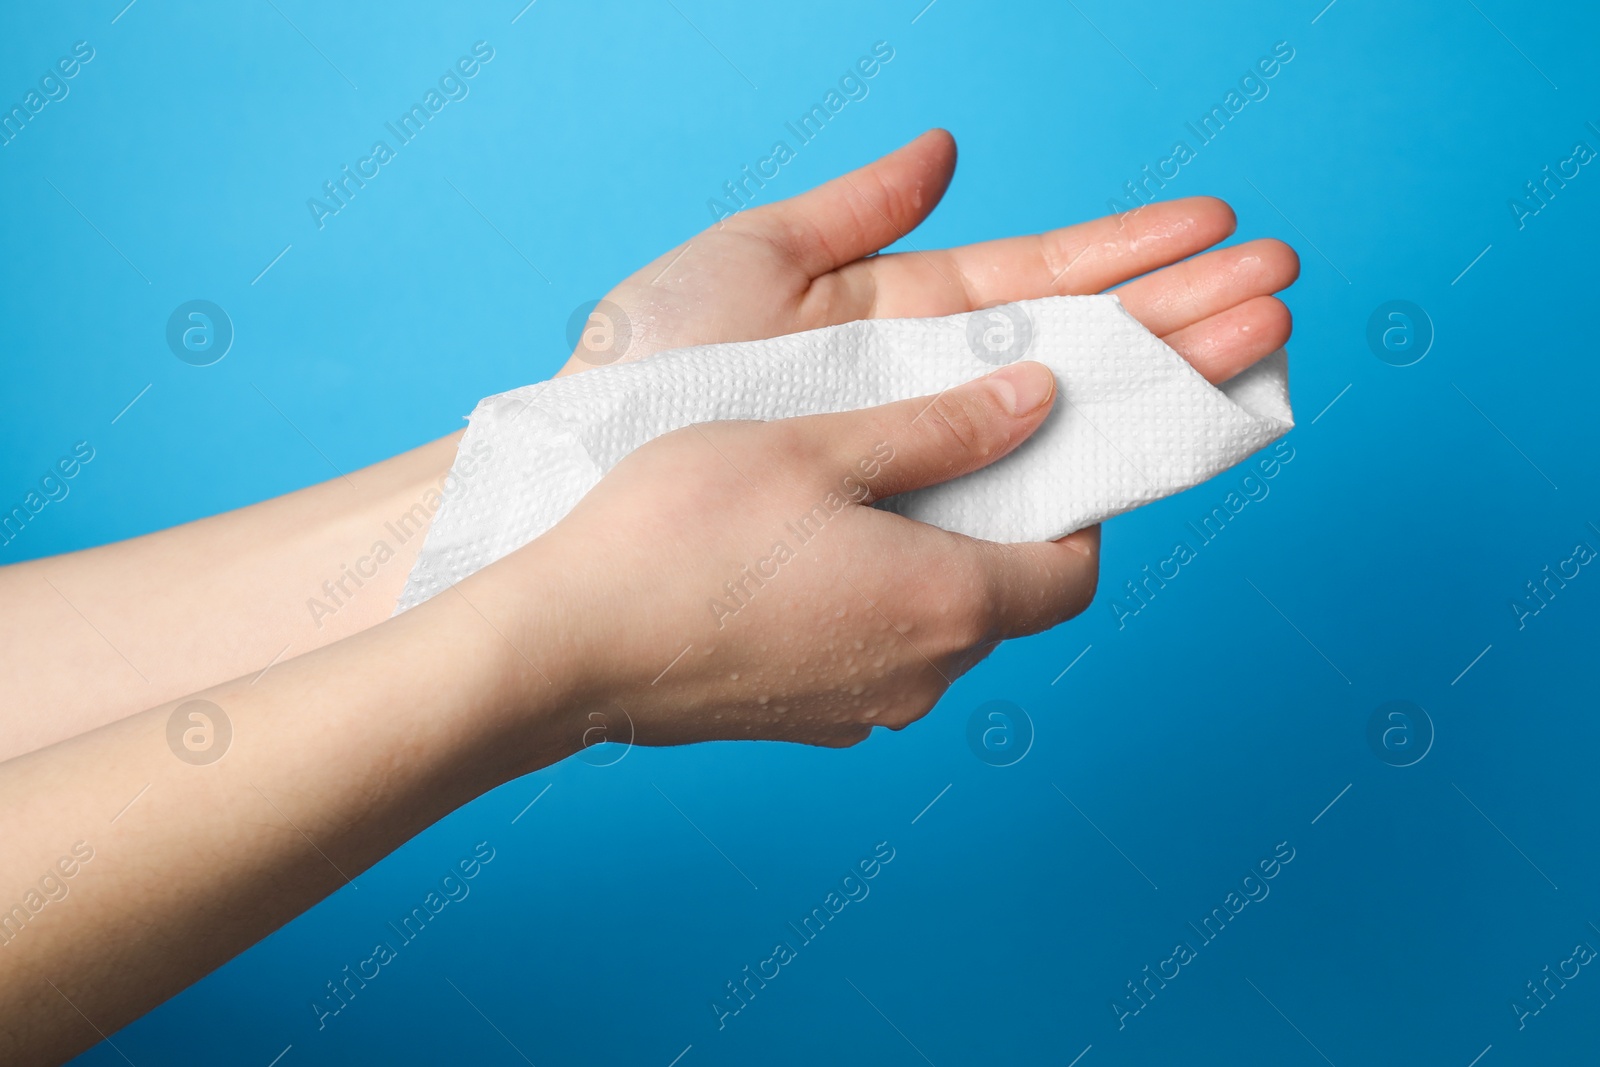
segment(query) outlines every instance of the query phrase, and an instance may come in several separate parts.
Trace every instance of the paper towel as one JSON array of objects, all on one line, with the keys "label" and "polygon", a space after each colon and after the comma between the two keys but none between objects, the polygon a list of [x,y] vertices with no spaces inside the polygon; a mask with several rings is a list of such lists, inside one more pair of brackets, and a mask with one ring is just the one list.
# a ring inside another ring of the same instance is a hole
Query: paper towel
[{"label": "paper towel", "polygon": [[1059,383],[1055,407],[1037,432],[1006,459],[953,481],[891,498],[879,506],[952,531],[1004,543],[1053,539],[1209,479],[1293,428],[1282,349],[1220,386],[1209,385],[1184,359],[1130,316],[1115,295],[1046,297],[942,318],[866,320],[764,340],[692,347],[600,367],[488,397],[472,413],[460,447],[462,454],[487,455],[444,496],[396,610],[414,606],[532,540],[556,524],[625,455],[663,433],[692,424],[729,419],[763,420],[857,409],[940,392],[1023,358],[1050,366]]}]

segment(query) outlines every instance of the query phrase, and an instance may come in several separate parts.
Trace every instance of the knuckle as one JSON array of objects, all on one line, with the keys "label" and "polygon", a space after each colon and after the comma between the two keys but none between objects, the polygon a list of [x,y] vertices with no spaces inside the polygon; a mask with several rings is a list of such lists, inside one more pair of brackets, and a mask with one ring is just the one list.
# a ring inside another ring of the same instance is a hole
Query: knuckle
[{"label": "knuckle", "polygon": [[927,414],[930,427],[945,443],[957,446],[963,453],[985,455],[993,451],[997,442],[989,412],[980,404],[969,398],[945,394],[934,401]]},{"label": "knuckle", "polygon": [[774,469],[786,472],[792,483],[803,483],[809,490],[825,484],[831,486],[840,465],[838,444],[830,435],[817,432],[818,425],[809,418],[798,418],[760,424],[762,435],[758,452],[765,462]]},{"label": "knuckle", "polygon": [[952,629],[948,648],[941,650],[949,654],[959,653],[982,643],[993,629],[996,598],[993,579],[979,552],[961,553],[946,569],[947,596],[956,609],[951,614]]},{"label": "knuckle", "polygon": [[818,451],[814,435],[806,432],[805,428],[797,423],[801,420],[780,420],[762,425],[760,429],[764,444],[771,455],[784,457],[802,463],[809,461]]}]

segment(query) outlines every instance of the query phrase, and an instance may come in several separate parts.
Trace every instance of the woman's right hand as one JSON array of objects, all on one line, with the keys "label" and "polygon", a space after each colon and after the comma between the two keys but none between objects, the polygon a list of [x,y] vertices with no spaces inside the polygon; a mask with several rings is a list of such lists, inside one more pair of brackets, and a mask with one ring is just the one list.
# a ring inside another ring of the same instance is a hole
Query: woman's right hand
[{"label": "woman's right hand", "polygon": [[[877,724],[899,729],[928,712],[950,684],[1004,639],[1045,630],[1085,609],[1096,588],[1099,529],[1087,529],[1055,543],[997,544],[955,534],[867,505],[886,496],[942,482],[987,465],[1009,453],[1041,424],[1056,397],[1054,377],[1043,365],[1024,361],[942,394],[854,412],[764,422],[727,422],[688,427],[652,441],[622,460],[552,531],[485,570],[479,584],[525,600],[527,655],[546,675],[529,671],[529,685],[547,687],[546,677],[572,695],[574,730],[608,721],[607,738],[654,745],[737,738],[779,739],[831,746],[856,744]],[[560,632],[561,649],[538,649],[531,635]]]}]

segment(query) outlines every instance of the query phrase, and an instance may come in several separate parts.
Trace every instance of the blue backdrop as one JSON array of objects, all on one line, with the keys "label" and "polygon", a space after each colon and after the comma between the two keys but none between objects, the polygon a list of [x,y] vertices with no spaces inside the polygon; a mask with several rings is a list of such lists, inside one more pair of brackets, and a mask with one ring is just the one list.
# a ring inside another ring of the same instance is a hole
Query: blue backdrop
[{"label": "blue backdrop", "polygon": [[[1595,482],[1593,243],[1600,217],[1594,8],[1484,0],[1405,5],[1359,0],[1147,5],[822,0],[773,12],[724,0],[348,5],[95,0],[0,12],[0,105],[25,107],[0,148],[5,217],[3,501],[9,508],[81,439],[96,458],[0,555],[9,562],[142,533],[320,481],[452,430],[479,397],[550,375],[566,358],[572,310],[711,221],[710,201],[880,41],[894,57],[762,193],[787,197],[941,124],[959,138],[963,163],[944,205],[914,239],[921,248],[1036,231],[1101,214],[1184,140],[1193,152],[1159,195],[1220,194],[1239,211],[1239,238],[1283,236],[1302,253],[1291,367],[1299,424],[1274,478],[1242,485],[1242,470],[1107,524],[1101,594],[1081,619],[998,651],[917,727],[842,752],[734,743],[570,761],[504,787],[441,823],[278,934],[80,1058],[82,1064],[403,1062],[725,1064],[1552,1063],[1593,1055],[1600,982],[1583,963],[1600,943],[1595,696],[1600,505]],[[459,898],[320,1029],[313,1004],[481,841],[493,856]],[[306,204],[477,45],[475,74],[447,83],[443,110],[336,213],[316,218]],[[175,359],[165,334],[174,309],[195,299],[223,308],[234,332],[225,359],[203,368]],[[1155,595],[1127,592],[1182,541],[1194,555]],[[796,952],[763,987],[748,980],[782,940]],[[1219,105],[1232,117],[1208,144],[1188,126]],[[810,942],[788,924],[847,901]],[[1244,80],[1276,48],[1293,54],[1270,80]],[[876,877],[839,886],[864,859]]]}]

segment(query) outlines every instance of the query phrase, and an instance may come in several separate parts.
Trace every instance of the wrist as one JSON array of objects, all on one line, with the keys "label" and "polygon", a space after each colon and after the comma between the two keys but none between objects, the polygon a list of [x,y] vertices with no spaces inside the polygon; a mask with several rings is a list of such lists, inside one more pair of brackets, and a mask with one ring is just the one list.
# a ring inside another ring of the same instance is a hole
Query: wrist
[{"label": "wrist", "polygon": [[559,625],[563,611],[531,611],[529,604],[560,604],[566,600],[544,576],[510,581],[502,560],[385,624],[396,644],[395,657],[423,656],[442,664],[440,678],[460,692],[452,734],[460,741],[467,765],[484,774],[483,791],[564,759],[583,747],[580,713],[588,681],[577,667],[584,658],[569,651],[571,642]]}]

